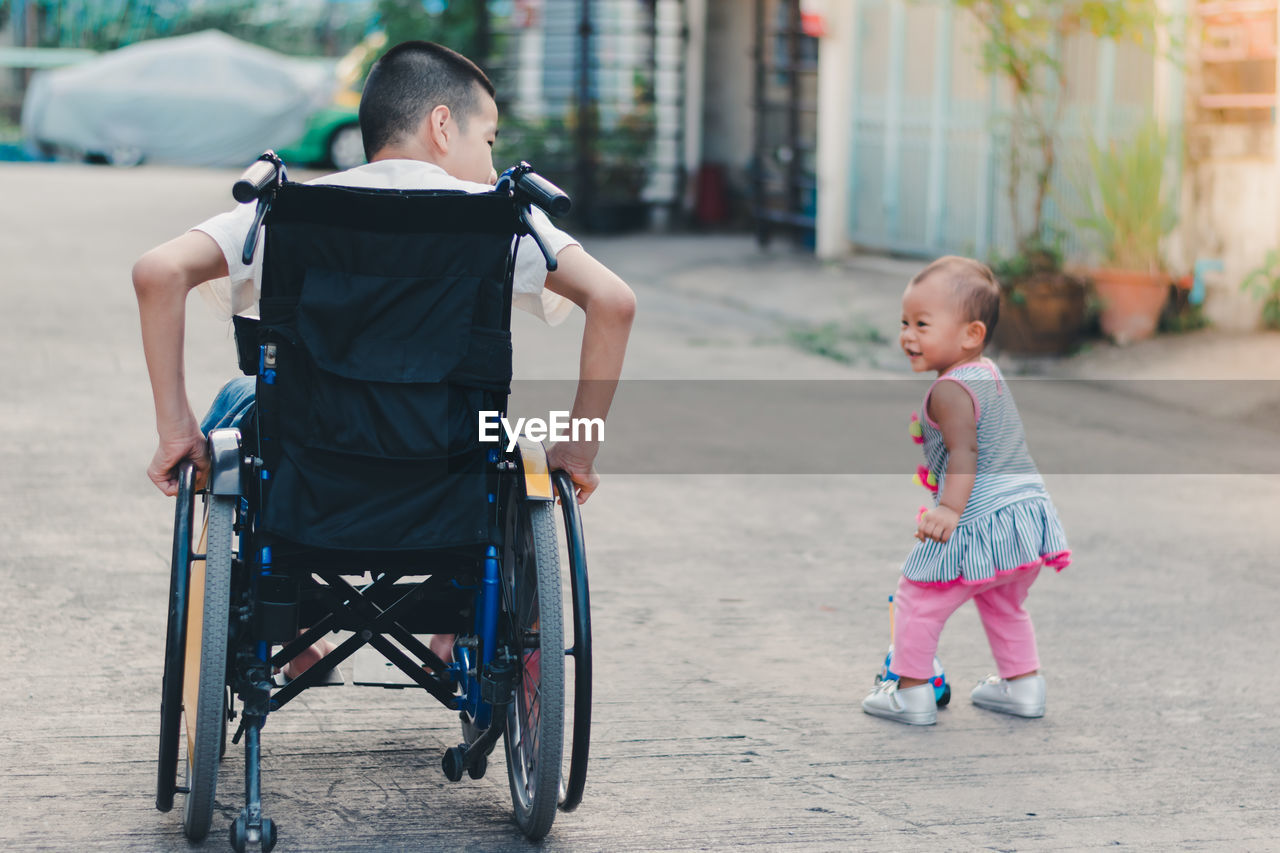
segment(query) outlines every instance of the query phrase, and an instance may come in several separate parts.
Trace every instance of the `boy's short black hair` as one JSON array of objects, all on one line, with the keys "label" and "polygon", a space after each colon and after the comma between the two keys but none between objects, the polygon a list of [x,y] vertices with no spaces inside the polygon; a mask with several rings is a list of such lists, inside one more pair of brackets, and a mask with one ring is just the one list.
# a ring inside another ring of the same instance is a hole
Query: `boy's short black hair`
[{"label": "boy's short black hair", "polygon": [[491,97],[495,95],[494,86],[482,70],[466,57],[442,45],[424,41],[407,41],[392,47],[373,66],[365,83],[359,108],[359,122],[366,157],[371,160],[378,151],[405,135],[416,131],[424,118],[438,105],[447,106],[459,122],[464,124],[477,108],[477,86]]},{"label": "boy's short black hair", "polygon": [[945,256],[936,260],[915,276],[911,283],[916,284],[936,275],[944,275],[951,282],[956,297],[967,322],[982,321],[986,329],[984,345],[990,342],[999,318],[1000,298],[1000,288],[997,278],[988,266],[974,259],[957,256]]}]

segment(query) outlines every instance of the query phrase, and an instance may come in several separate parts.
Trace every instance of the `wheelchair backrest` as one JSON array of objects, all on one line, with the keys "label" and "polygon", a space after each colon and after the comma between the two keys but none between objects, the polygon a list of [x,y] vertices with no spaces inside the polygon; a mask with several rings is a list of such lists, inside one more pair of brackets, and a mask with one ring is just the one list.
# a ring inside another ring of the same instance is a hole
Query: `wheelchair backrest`
[{"label": "wheelchair backrest", "polygon": [[495,445],[479,443],[478,411],[505,411],[512,371],[510,330],[511,287],[518,222],[514,202],[504,195],[375,190],[285,183],[277,189],[266,217],[258,347],[257,420],[259,455],[262,461],[260,530],[289,543],[324,549],[394,552],[480,544],[491,539],[494,467],[488,453]]}]

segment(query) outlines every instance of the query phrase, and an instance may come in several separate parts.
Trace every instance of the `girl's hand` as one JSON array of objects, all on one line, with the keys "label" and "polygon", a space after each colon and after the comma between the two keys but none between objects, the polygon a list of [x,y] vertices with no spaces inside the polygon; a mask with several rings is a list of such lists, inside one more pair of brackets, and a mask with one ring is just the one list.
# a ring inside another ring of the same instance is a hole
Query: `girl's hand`
[{"label": "girl's hand", "polygon": [[948,459],[937,506],[925,514],[919,521],[916,535],[922,541],[929,539],[944,543],[949,540],[958,523],[959,516],[964,512],[973,489],[977,465],[977,412],[974,400],[968,388],[957,381],[940,381],[934,387],[926,403],[928,414],[939,424],[948,452]]},{"label": "girl's hand", "polygon": [[959,515],[953,510],[945,506],[938,506],[928,511],[919,519],[915,537],[922,541],[929,539],[943,543],[949,540],[958,523]]}]

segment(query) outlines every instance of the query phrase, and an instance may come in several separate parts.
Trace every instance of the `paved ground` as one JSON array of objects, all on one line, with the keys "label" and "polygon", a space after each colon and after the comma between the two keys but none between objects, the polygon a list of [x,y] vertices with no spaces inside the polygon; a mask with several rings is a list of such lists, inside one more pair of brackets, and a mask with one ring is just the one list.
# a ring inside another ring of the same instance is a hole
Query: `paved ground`
[{"label": "paved ground", "polygon": [[[1274,363],[1275,337],[1171,339],[1053,367],[1086,378],[1018,387],[1031,440],[1073,542],[1076,565],[1039,583],[1032,598],[1051,696],[1043,721],[1013,720],[970,707],[964,693],[990,666],[981,630],[971,609],[949,626],[940,651],[958,695],[933,729],[906,729],[858,711],[888,637],[885,606],[920,497],[905,475],[915,463],[901,426],[916,393],[880,339],[893,333],[904,265],[880,260],[828,268],[782,250],[762,256],[739,237],[638,238],[588,244],[634,283],[641,300],[629,377],[614,421],[623,434],[601,457],[607,483],[586,508],[597,648],[596,725],[587,801],[557,822],[545,850],[879,850],[1280,849],[1277,641],[1280,474],[1272,384],[1241,368]],[[226,205],[230,174],[11,165],[0,170],[8,217],[0,238],[0,295],[8,309],[0,413],[0,580],[8,591],[0,625],[8,724],[0,735],[0,850],[185,850],[177,816],[152,809],[171,508],[143,477],[154,431],[127,268],[141,251]],[[519,850],[500,758],[484,781],[448,784],[438,770],[439,751],[456,741],[455,720],[414,693],[345,688],[311,692],[273,719],[265,733],[265,803],[282,827],[281,850]],[[199,407],[232,369],[230,337],[193,299],[187,374]],[[573,376],[576,326],[548,331],[521,317],[516,326],[525,379]],[[241,756],[230,753],[222,774],[214,833],[201,849],[225,850],[225,827],[241,805]],[[857,351],[848,365],[811,354],[832,339]],[[1250,379],[1249,383],[1153,386],[1156,377]],[[713,420],[717,410],[744,417],[756,434]],[[563,387],[526,381],[529,395]]]}]

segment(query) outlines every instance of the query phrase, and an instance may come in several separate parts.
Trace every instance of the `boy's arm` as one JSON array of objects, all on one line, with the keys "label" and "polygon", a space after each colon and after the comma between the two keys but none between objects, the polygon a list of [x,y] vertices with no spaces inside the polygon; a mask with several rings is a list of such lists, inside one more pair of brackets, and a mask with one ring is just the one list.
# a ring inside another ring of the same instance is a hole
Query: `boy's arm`
[{"label": "boy's arm", "polygon": [[[634,293],[619,277],[577,245],[570,245],[557,254],[558,270],[547,275],[546,287],[580,306],[586,315],[580,360],[579,382],[571,414],[572,418],[606,418],[618,383],[636,305]],[[576,485],[578,502],[584,503],[599,484],[593,463],[599,449],[598,441],[567,441],[550,444],[548,453],[551,470],[562,468],[568,472]]]},{"label": "boy's arm", "polygon": [[132,276],[139,307],[144,352],[154,399],[159,446],[148,468],[148,477],[168,496],[177,493],[176,467],[184,458],[196,462],[198,482],[203,482],[209,469],[205,440],[187,397],[184,363],[185,303],[190,290],[202,282],[228,275],[224,254],[212,238],[200,231],[190,231],[147,252],[134,264]]}]

